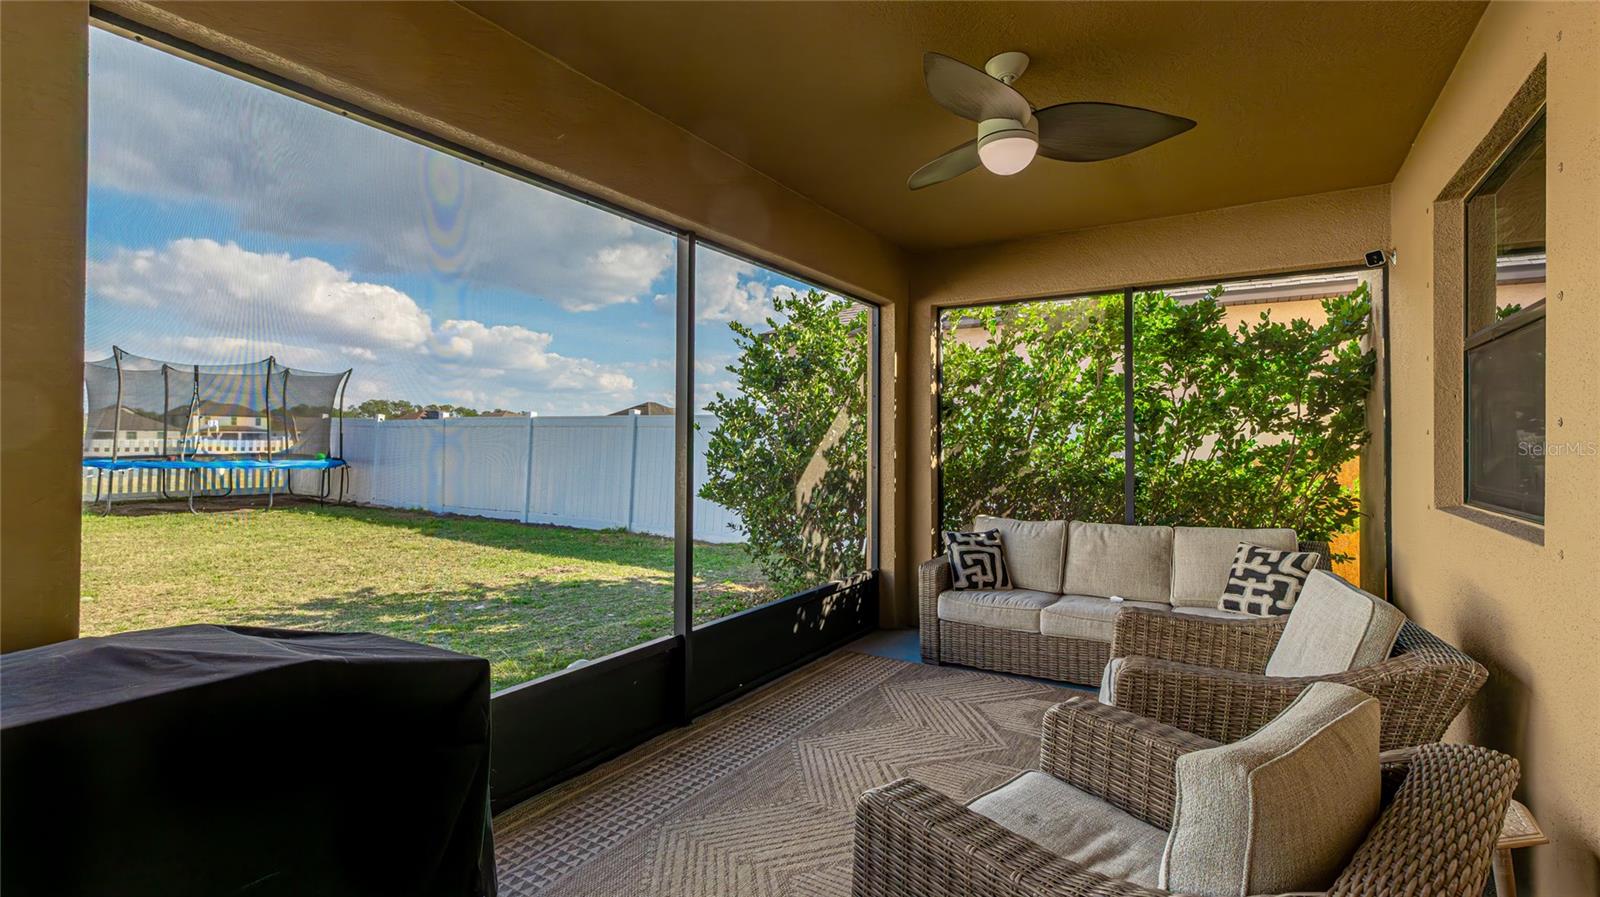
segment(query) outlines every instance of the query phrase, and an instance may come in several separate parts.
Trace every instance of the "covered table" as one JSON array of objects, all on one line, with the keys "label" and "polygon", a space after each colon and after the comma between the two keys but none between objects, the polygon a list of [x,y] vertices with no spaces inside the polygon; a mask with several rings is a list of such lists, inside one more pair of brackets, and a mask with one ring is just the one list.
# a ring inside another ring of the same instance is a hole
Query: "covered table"
[{"label": "covered table", "polygon": [[196,625],[81,639],[0,656],[0,892],[12,895],[264,895],[274,894],[493,895],[493,862],[488,810],[490,671],[486,660],[379,636]]}]

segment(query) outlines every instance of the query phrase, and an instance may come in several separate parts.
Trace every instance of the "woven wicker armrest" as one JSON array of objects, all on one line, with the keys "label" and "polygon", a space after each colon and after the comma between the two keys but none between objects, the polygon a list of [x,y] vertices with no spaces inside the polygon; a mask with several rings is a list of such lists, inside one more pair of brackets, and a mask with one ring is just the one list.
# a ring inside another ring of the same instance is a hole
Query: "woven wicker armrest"
[{"label": "woven wicker armrest", "polygon": [[855,832],[852,897],[1091,897],[1163,897],[1167,893],[1111,880],[1057,856],[913,779],[903,779],[865,793],[858,801]]},{"label": "woven wicker armrest", "polygon": [[940,657],[939,630],[937,612],[938,595],[952,587],[948,556],[940,555],[922,563],[918,571],[918,605],[921,651],[924,662],[938,664]]},{"label": "woven wicker armrest", "polygon": [[1134,608],[1123,608],[1117,613],[1110,653],[1111,658],[1141,656],[1207,667],[1253,673],[1262,673],[1284,627],[1287,616],[1255,618],[1225,619]]},{"label": "woven wicker armrest", "polygon": [[1454,744],[1435,744],[1418,747],[1399,790],[1328,892],[1329,897],[1401,893],[1418,897],[1477,897],[1482,894],[1494,846],[1502,827],[1506,807],[1520,775],[1517,760],[1482,747]]},{"label": "woven wicker armrest", "polygon": [[1040,758],[1040,770],[1164,830],[1170,825],[1174,796],[1175,763],[1180,755],[1216,746],[1216,742],[1099,702],[1089,697],[1074,697],[1050,709],[1044,719]]}]

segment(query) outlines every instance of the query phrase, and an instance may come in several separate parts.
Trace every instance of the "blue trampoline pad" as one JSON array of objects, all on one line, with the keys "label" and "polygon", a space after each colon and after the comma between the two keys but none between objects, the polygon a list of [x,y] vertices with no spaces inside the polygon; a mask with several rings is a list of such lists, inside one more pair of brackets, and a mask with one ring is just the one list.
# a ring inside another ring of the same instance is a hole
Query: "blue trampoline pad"
[{"label": "blue trampoline pad", "polygon": [[284,459],[262,460],[240,459],[186,459],[182,460],[151,458],[138,459],[83,458],[82,467],[103,470],[151,469],[164,470],[323,470],[346,466],[346,462],[341,459]]}]

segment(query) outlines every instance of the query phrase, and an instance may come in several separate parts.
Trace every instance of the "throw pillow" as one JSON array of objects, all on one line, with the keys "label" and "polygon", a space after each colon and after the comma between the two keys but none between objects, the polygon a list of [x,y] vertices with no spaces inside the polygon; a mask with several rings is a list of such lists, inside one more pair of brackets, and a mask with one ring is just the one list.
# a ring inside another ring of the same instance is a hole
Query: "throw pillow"
[{"label": "throw pillow", "polygon": [[1237,548],[1227,584],[1218,604],[1220,609],[1261,616],[1284,615],[1290,613],[1307,578],[1316,568],[1320,558],[1319,553],[1277,550],[1241,542]]},{"label": "throw pillow", "polygon": [[1002,539],[997,529],[979,532],[944,532],[954,589],[1011,590],[1012,584],[1006,565]]}]

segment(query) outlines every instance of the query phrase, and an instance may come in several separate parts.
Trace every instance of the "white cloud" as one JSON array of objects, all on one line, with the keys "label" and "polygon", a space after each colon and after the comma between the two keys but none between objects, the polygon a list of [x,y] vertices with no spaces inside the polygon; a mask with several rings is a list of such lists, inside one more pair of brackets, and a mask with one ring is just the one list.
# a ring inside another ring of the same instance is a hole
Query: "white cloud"
[{"label": "white cloud", "polygon": [[429,268],[440,277],[519,292],[570,311],[590,311],[651,296],[651,285],[672,269],[674,238],[623,218],[323,110],[110,34],[91,32],[90,176],[92,184],[149,197],[218,206],[247,230],[290,238],[332,242],[354,247],[353,270],[368,275]]},{"label": "white cloud", "polygon": [[544,414],[606,413],[633,403],[640,391],[626,367],[553,352],[556,336],[517,325],[454,318],[437,324],[408,294],[389,286],[354,279],[351,274],[320,259],[250,251],[231,243],[185,237],[153,250],[119,250],[89,265],[90,295],[114,307],[117,342],[138,353],[200,363],[252,360],[272,355],[289,366],[328,370],[356,367],[349,394],[352,401],[383,396],[423,402],[445,399],[477,407],[534,410]]},{"label": "white cloud", "polygon": [[759,324],[774,313],[771,300],[772,290],[760,277],[761,268],[719,252],[703,250],[696,259],[696,318],[702,322],[718,322],[737,321],[748,324]]},{"label": "white cloud", "polygon": [[276,320],[292,324],[298,331],[315,333],[322,340],[360,350],[419,347],[426,342],[431,328],[429,317],[407,294],[383,285],[353,281],[349,274],[319,259],[250,252],[233,243],[221,244],[213,240],[185,238],[173,241],[162,249],[117,249],[110,258],[88,262],[89,290],[113,302],[145,309],[177,306],[183,309],[185,322],[205,329],[226,331],[255,321]]}]

